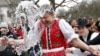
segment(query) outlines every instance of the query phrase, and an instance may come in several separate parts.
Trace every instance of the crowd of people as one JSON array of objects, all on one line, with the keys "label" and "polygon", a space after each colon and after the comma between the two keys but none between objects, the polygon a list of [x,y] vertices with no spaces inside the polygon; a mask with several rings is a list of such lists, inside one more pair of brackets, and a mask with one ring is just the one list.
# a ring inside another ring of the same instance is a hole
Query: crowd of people
[{"label": "crowd of people", "polygon": [[[69,22],[72,27],[77,34],[79,35],[79,39],[86,43],[86,44],[91,45],[95,45],[100,43],[99,40],[100,36],[99,32],[100,34],[100,18],[99,16],[97,20],[92,19],[94,18],[88,18],[90,19],[83,17],[77,20],[73,20]],[[83,50],[76,48],[71,47],[71,48],[68,49],[69,52],[69,49],[71,53],[72,51],[74,55],[81,56],[88,55],[91,53],[85,52]],[[96,48],[99,50],[100,47],[98,46],[93,47]],[[92,54],[91,56],[93,56]]]},{"label": "crowd of people", "polygon": [[[34,53],[31,52],[35,50],[37,52],[39,51],[37,50],[42,50],[39,56],[41,55],[42,56],[66,56],[67,53],[67,56],[71,56],[68,53],[72,54],[73,56],[77,55],[75,56],[100,56],[100,44],[99,46],[100,40],[99,42],[100,36],[100,18],[99,16],[97,22],[96,20],[95,22],[93,18],[86,19],[88,18],[83,17],[78,19],[79,20],[73,20],[68,23],[69,22],[67,22],[63,19],[59,19],[56,17],[55,16],[54,10],[53,10],[52,6],[48,4],[43,4],[45,5],[42,5],[39,9],[40,14],[39,15],[38,14],[39,18],[34,25],[34,29],[32,28],[31,30],[28,26],[27,22],[24,21],[24,17],[22,16],[21,15],[22,25],[20,24],[16,24],[16,25],[12,27],[13,26],[9,23],[5,22],[1,22],[0,25],[0,56],[17,56],[15,49],[17,47],[13,45],[15,44],[13,43],[21,43],[19,44],[27,43],[23,40],[24,36],[23,38],[23,33],[22,26],[25,26],[27,33],[29,30],[28,36],[28,40],[37,40],[40,42],[40,46],[36,45],[33,46],[36,46],[36,48],[35,48],[31,46],[30,46],[30,50],[27,50],[29,55],[32,56],[34,56]],[[25,54],[25,52],[23,52],[22,56],[26,55]],[[38,49],[38,47],[40,47],[43,49]],[[29,41],[29,45],[30,43],[30,41]],[[32,42],[36,43],[34,41]],[[31,44],[32,45],[34,44]]]},{"label": "crowd of people", "polygon": [[[0,25],[0,38],[4,38],[4,37],[16,39],[21,39],[22,37],[22,33],[21,26],[18,26],[21,24],[17,25],[15,26],[17,27],[12,27],[10,23],[5,22],[1,22]],[[13,47],[12,49],[12,46],[8,45],[4,46],[6,45],[2,46],[1,44],[0,49],[0,56],[10,56],[14,55],[15,52]],[[3,41],[3,40],[2,39],[2,41]]]}]

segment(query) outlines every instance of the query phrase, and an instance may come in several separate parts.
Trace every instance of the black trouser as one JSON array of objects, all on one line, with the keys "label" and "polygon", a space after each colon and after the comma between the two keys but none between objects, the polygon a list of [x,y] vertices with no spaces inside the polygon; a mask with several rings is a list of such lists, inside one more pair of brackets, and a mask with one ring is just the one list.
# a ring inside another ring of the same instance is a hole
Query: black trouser
[{"label": "black trouser", "polygon": [[0,56],[15,56],[13,49],[9,46],[7,46],[5,50],[0,52]]}]

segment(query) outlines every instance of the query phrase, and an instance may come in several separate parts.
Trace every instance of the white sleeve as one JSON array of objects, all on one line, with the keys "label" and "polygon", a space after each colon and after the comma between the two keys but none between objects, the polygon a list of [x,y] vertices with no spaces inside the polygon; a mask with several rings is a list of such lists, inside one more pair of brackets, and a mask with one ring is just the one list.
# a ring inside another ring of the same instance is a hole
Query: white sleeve
[{"label": "white sleeve", "polygon": [[65,38],[67,38],[68,42],[71,42],[74,38],[78,38],[78,35],[76,34],[75,33],[71,26],[68,24],[70,23],[68,23],[63,19],[62,18],[59,22],[59,27],[61,30]]}]

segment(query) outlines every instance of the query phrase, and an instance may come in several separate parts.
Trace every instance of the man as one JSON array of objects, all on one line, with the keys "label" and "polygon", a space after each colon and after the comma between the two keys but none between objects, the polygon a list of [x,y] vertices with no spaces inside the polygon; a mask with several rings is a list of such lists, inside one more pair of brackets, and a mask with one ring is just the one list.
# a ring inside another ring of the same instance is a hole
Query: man
[{"label": "man", "polygon": [[[39,10],[40,10],[39,13],[40,19],[36,22],[34,26],[34,30],[31,30],[31,32],[29,32],[28,39],[26,39],[31,41],[28,41],[28,45],[27,45],[28,47],[30,43],[30,45],[35,45],[37,41],[38,42],[39,41],[41,45],[42,51],[41,49],[42,53],[42,56],[66,56],[65,49],[66,51],[66,46],[68,46],[67,42],[68,43],[71,43],[72,45],[83,49],[88,51],[92,52],[94,51],[87,46],[87,45],[77,38],[78,36],[71,27],[66,21],[62,19],[60,20],[57,18],[55,18],[54,11],[52,7],[53,6],[51,6],[47,4],[43,5],[42,5]],[[23,43],[23,40],[14,40],[14,42]]]},{"label": "man", "polygon": [[93,39],[100,33],[96,33],[90,30],[88,30],[87,23],[87,19],[85,18],[81,18],[79,19],[78,20],[78,25],[79,33],[80,37],[79,38],[84,42],[88,42],[88,41]]},{"label": "man", "polygon": [[91,30],[91,26],[92,27],[94,23],[94,19],[91,17],[86,21],[88,21],[87,24],[88,29]]},{"label": "man", "polygon": [[[87,19],[86,18],[80,18],[80,19],[79,18],[77,22],[78,22],[78,29],[79,31],[78,30],[79,38],[80,38],[80,40],[82,40],[84,43],[89,41],[95,38],[100,34],[96,32],[94,32],[88,29],[87,24],[89,24],[87,23]],[[75,54],[77,54],[78,56],[80,56],[80,54],[83,54],[82,56],[83,56],[84,54],[86,55],[86,53],[87,53],[87,56],[88,54],[91,54],[87,52],[84,52],[84,50],[82,50],[80,51],[80,49],[75,49],[73,51]],[[81,53],[79,54],[79,53]],[[76,51],[77,50],[77,51]]]},{"label": "man", "polygon": [[72,20],[70,23],[75,32],[78,33],[78,25],[77,20]]}]

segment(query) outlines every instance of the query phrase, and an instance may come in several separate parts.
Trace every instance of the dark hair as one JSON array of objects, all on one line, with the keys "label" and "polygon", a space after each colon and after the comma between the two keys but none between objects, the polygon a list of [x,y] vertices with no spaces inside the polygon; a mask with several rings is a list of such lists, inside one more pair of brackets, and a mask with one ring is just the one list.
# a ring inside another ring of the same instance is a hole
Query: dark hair
[{"label": "dark hair", "polygon": [[97,21],[96,24],[95,24],[99,32],[100,30],[100,21]]},{"label": "dark hair", "polygon": [[22,15],[21,18],[21,19],[25,19]]}]

